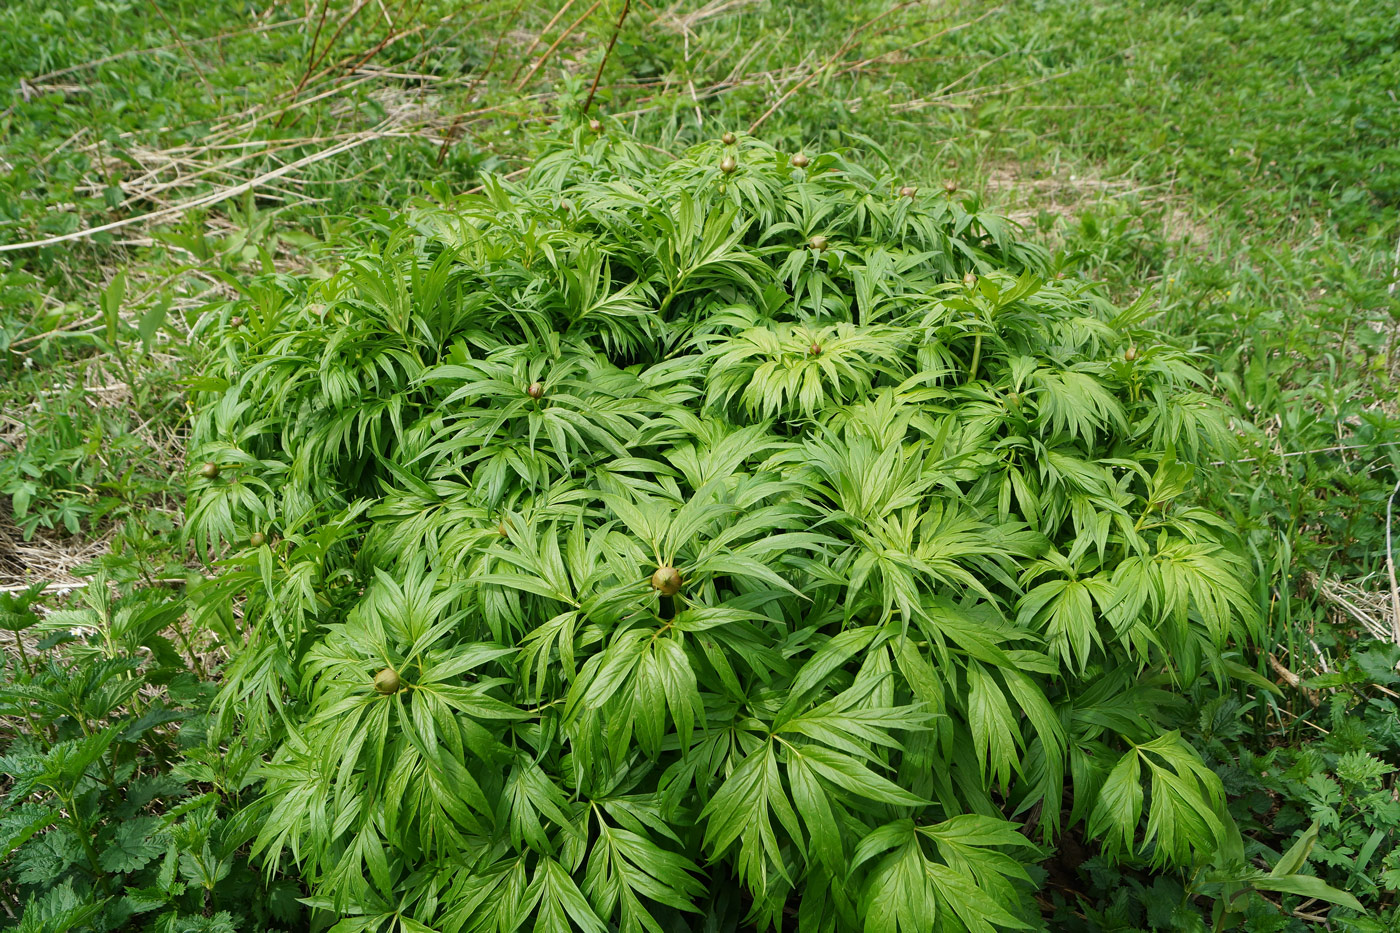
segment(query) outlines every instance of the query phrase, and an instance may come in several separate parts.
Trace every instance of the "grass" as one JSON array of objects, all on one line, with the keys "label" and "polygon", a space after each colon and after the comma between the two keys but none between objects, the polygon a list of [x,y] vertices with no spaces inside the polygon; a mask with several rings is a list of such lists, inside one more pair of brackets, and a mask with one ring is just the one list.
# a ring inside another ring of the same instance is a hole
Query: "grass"
[{"label": "grass", "polygon": [[[1244,450],[1201,485],[1203,499],[1247,536],[1260,574],[1255,596],[1272,623],[1274,650],[1259,656],[1259,671],[1284,680],[1341,671],[1360,643],[1313,580],[1357,583],[1383,616],[1387,502],[1400,474],[1398,241],[1400,237],[1400,14],[1383,2],[1089,2],[912,4],[779,1],[630,5],[602,70],[623,3],[607,0],[591,16],[539,0],[399,3],[91,2],[66,5],[20,0],[0,8],[0,73],[18,78],[0,91],[0,588],[40,581],[70,582],[104,550],[132,577],[163,578],[187,561],[172,545],[183,499],[186,396],[198,382],[213,311],[269,274],[333,268],[337,250],[391,206],[419,198],[446,203],[490,172],[528,171],[537,126],[578,112],[598,74],[597,112],[664,152],[747,126],[781,149],[876,145],[910,183],[932,192],[948,179],[1033,229],[1067,273],[1094,281],[1120,301],[1146,296],[1158,326],[1208,356],[1218,393],[1232,405]],[[1286,745],[1328,723],[1298,690],[1252,712]],[[37,247],[9,248],[106,224],[112,229]]]}]

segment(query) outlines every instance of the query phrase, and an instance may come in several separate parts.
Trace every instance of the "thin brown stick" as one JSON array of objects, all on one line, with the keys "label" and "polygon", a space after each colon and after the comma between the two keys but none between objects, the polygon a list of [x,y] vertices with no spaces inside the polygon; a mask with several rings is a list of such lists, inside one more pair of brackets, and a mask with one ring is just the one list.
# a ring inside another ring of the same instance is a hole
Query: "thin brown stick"
[{"label": "thin brown stick", "polygon": [[582,25],[601,4],[604,0],[597,0],[576,20],[567,28],[532,67],[516,86],[515,91],[521,90],[546,62],[550,59],[553,54],[575,29]]},{"label": "thin brown stick", "polygon": [[186,58],[203,86],[211,98],[216,96],[195,59],[172,22],[168,18],[156,0],[147,0],[168,28],[177,45]]},{"label": "thin brown stick", "polygon": [[472,85],[473,89],[485,81],[490,75],[498,59],[500,50],[505,40],[506,36],[514,25],[526,0],[519,0],[510,13],[508,21],[498,34],[492,49],[492,53],[486,65],[479,76],[475,76]]},{"label": "thin brown stick", "polygon": [[344,18],[319,55],[309,64],[301,79],[293,91],[293,96],[300,93],[310,79],[314,70],[319,66],[334,46],[339,37],[353,20],[368,4],[370,0],[359,0],[356,5]]},{"label": "thin brown stick", "polygon": [[[174,43],[165,45],[125,51],[36,76],[28,81],[32,84],[39,84],[61,76],[98,67],[117,60],[170,50],[177,47]],[[188,45],[199,45],[217,42],[243,35],[270,31],[298,25],[305,21],[305,17],[300,17],[295,19],[236,30],[201,39],[188,40]]]},{"label": "thin brown stick", "polygon": [[766,111],[748,126],[747,132],[750,136],[771,116],[799,91],[825,72],[839,59],[852,49],[861,35],[867,30],[883,19],[911,5],[914,0],[907,1],[893,6],[852,30],[840,48],[828,58],[825,63],[792,86]]},{"label": "thin brown stick", "polygon": [[[518,0],[505,26],[498,34],[488,61],[480,74],[475,76],[467,95],[469,100],[473,97],[477,88],[488,79],[498,59],[500,50],[506,36],[514,24],[526,0]],[[436,164],[441,167],[452,145],[460,135],[460,128],[465,115],[458,114],[444,135],[444,139],[437,156]]]},{"label": "thin brown stick", "polygon": [[330,0],[322,0],[321,10],[308,52],[307,56],[308,68],[316,50],[329,8]]},{"label": "thin brown stick", "polygon": [[829,68],[834,59],[830,59],[815,71],[810,73],[794,85],[786,92],[758,118],[751,123],[747,130],[747,135],[753,135],[758,128],[795,94],[810,83]]},{"label": "thin brown stick", "polygon": [[[400,29],[397,21],[393,21],[384,38],[347,69],[352,72],[356,71],[389,45],[396,43],[407,36],[427,29],[430,24],[425,23],[411,29]],[[406,22],[411,23],[417,16],[422,6],[423,0],[418,0],[417,4],[407,18]],[[402,6],[397,12],[402,12]]]},{"label": "thin brown stick", "polygon": [[1394,502],[1396,495],[1400,493],[1400,480],[1396,485],[1387,501],[1386,544],[1387,571],[1390,585],[1392,616],[1392,638],[1396,644],[1400,646],[1400,584],[1397,584],[1397,575],[1392,544],[1392,527]]},{"label": "thin brown stick", "polygon": [[305,107],[320,100],[343,93],[359,85],[377,79],[375,75],[349,76],[340,84],[306,98],[292,99],[282,107],[259,114],[256,107],[231,115],[231,117],[250,116],[251,118],[240,124],[223,123],[214,125],[211,129],[211,134],[218,134],[218,138],[227,138],[254,129],[258,124],[275,116],[281,117],[294,110]]},{"label": "thin brown stick", "polygon": [[603,57],[599,65],[582,110],[584,114],[588,113],[591,107],[605,66],[611,55],[623,24],[630,10],[631,0],[624,0],[623,7]]},{"label": "thin brown stick", "polygon": [[376,130],[338,144],[229,188],[214,192],[163,209],[86,229],[38,240],[9,244],[0,244],[0,253],[48,246],[87,238],[98,233],[178,215],[193,209],[213,205],[237,196],[296,170],[353,149],[386,136]]},{"label": "thin brown stick", "polygon": [[[384,49],[435,26],[439,26],[451,20],[456,14],[455,10],[434,22],[422,23],[414,27],[395,32],[393,31],[352,64],[347,64],[349,56],[334,64],[329,65],[312,77],[314,81],[338,71],[354,75],[371,59]],[[416,7],[414,13],[409,19],[411,20],[416,17],[418,11]],[[390,73],[383,73],[372,77],[390,76]],[[419,0],[420,8],[423,0]]]},{"label": "thin brown stick", "polygon": [[529,60],[531,55],[543,38],[557,23],[573,4],[577,0],[567,0],[545,26],[534,38],[523,54],[520,62],[510,78],[510,83],[515,83],[521,71]]},{"label": "thin brown stick", "polygon": [[460,128],[463,118],[460,114],[454,118],[453,122],[444,133],[444,139],[439,149],[436,161],[436,165],[440,167],[443,165],[446,156],[450,149],[452,144],[460,135]]}]

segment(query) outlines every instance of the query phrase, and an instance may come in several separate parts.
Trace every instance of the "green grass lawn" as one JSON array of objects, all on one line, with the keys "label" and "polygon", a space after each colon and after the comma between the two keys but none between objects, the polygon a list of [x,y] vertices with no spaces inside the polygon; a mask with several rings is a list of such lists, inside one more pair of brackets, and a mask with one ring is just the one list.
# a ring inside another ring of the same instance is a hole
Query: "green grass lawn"
[{"label": "green grass lawn", "polygon": [[[217,313],[238,295],[276,303],[279,276],[331,271],[345,247],[381,228],[387,213],[416,200],[447,204],[494,173],[528,173],[542,132],[592,99],[606,131],[670,154],[729,130],[754,133],[784,151],[865,148],[930,197],[948,184],[1018,221],[1061,270],[1122,303],[1144,302],[1154,325],[1199,355],[1242,443],[1236,457],[1193,481],[1200,502],[1242,533],[1258,574],[1251,590],[1270,633],[1255,670],[1284,687],[1205,700],[1188,735],[1222,777],[1255,852],[1276,854],[1315,818],[1323,827],[1312,856],[1317,873],[1368,903],[1370,918],[1337,912],[1329,929],[1391,930],[1400,878],[1400,818],[1389,773],[1400,761],[1394,656],[1330,598],[1325,580],[1353,585],[1364,616],[1385,619],[1387,503],[1400,478],[1400,101],[1400,10],[1386,2],[1096,2],[820,3],[813,0],[595,4],[505,0],[357,3],[344,0],[11,1],[0,9],[0,589],[84,578],[97,563],[128,587],[183,575],[193,555],[180,549],[190,391],[200,387]],[[1041,899],[1053,929],[1198,929],[1209,908],[1186,897],[1188,879],[1119,870],[1065,850],[1047,860]],[[1251,907],[1249,930],[1321,929],[1326,908],[1282,891]]]}]

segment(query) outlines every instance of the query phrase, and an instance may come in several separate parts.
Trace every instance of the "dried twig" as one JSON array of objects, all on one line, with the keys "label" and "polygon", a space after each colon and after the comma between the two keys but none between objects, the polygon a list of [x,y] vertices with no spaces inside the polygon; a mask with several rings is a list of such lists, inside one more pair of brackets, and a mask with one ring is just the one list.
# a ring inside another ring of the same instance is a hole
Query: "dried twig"
[{"label": "dried twig", "polygon": [[582,109],[583,113],[587,114],[591,108],[594,98],[604,67],[609,59],[619,35],[622,26],[629,12],[631,0],[624,0],[623,7],[597,71]]},{"label": "dried twig", "polygon": [[1303,678],[1288,668],[1274,655],[1270,653],[1267,656],[1267,661],[1271,669],[1277,674],[1281,681],[1291,688],[1300,691],[1311,705],[1315,707],[1319,705],[1320,699],[1316,691],[1308,689],[1303,686]]},{"label": "dried twig", "polygon": [[[468,95],[468,99],[474,99],[475,91],[491,74],[498,59],[499,53],[506,35],[514,24],[526,0],[518,0],[512,10],[505,26],[498,34],[490,56],[482,71],[474,76]],[[449,127],[445,132],[443,141],[438,153],[436,164],[441,167],[452,145],[461,134],[460,129],[466,114],[457,114]]]},{"label": "dried twig", "polygon": [[1386,542],[1387,569],[1389,580],[1391,600],[1391,635],[1395,644],[1400,645],[1400,585],[1397,585],[1397,576],[1392,541],[1393,507],[1396,494],[1400,494],[1400,481],[1398,481],[1387,501]]},{"label": "dried twig", "polygon": [[1280,662],[1276,656],[1271,653],[1267,657],[1268,664],[1280,678],[1289,686],[1296,689],[1301,685],[1302,679],[1299,675],[1289,669]]},{"label": "dried twig", "polygon": [[1379,587],[1374,576],[1352,581],[1318,578],[1308,574],[1307,578],[1323,599],[1359,624],[1370,636],[1379,640],[1388,641],[1393,637],[1393,594],[1387,582]]},{"label": "dried twig", "polygon": [[189,63],[191,68],[211,98],[216,96],[214,90],[209,84],[202,70],[174,25],[169,19],[156,0],[147,0],[168,28],[178,47]]},{"label": "dried twig", "polygon": [[[165,45],[125,51],[36,76],[28,82],[34,84],[45,82],[57,77],[99,67],[110,62],[169,50],[178,47],[174,44]],[[301,25],[305,20],[305,16],[292,19],[231,31],[200,39],[184,40],[183,45],[193,46],[220,42],[243,35],[261,33]]]},{"label": "dried twig", "polygon": [[604,0],[597,0],[577,19],[567,27],[555,41],[535,63],[517,84],[515,90],[520,91],[547,61],[564,41],[580,26],[584,23],[601,4]]},{"label": "dried twig", "polygon": [[354,19],[368,4],[369,0],[360,0],[342,20],[334,33],[330,37],[321,53],[310,62],[293,92],[293,96],[299,93],[310,80],[315,70],[331,51],[339,37]]},{"label": "dried twig", "polygon": [[321,9],[308,51],[307,58],[308,63],[307,67],[309,71],[311,61],[314,56],[329,8],[330,0],[321,0]]},{"label": "dried twig", "polygon": [[[408,36],[422,31],[428,28],[430,24],[424,23],[410,29],[400,27],[397,20],[390,20],[389,27],[384,38],[358,59],[355,64],[349,66],[347,70],[353,72],[360,68],[387,47],[397,43]],[[411,23],[417,16],[425,0],[419,0],[407,17],[406,22]]]},{"label": "dried twig", "polygon": [[520,62],[510,78],[510,83],[515,83],[521,71],[525,66],[534,50],[548,33],[564,15],[576,0],[567,0],[545,26],[535,36],[523,54]]},{"label": "dried twig", "polygon": [[907,1],[894,5],[852,30],[839,49],[829,57],[823,65],[795,84],[759,117],[749,125],[747,132],[751,135],[795,94],[827,71],[838,60],[854,48],[859,37],[878,22],[911,5],[914,0]]},{"label": "dried twig", "polygon": [[197,208],[213,205],[237,196],[297,170],[359,147],[391,134],[369,131],[239,184],[179,203],[163,209],[86,229],[33,241],[0,245],[0,253],[43,247],[87,238],[99,233],[180,215]]}]

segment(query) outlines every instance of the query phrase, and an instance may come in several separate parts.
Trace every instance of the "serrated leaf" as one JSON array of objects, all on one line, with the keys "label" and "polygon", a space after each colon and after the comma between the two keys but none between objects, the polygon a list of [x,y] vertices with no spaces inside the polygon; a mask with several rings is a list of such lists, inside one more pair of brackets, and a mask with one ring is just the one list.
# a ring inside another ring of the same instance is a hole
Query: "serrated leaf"
[{"label": "serrated leaf", "polygon": [[130,819],[118,824],[111,840],[99,857],[99,862],[106,871],[118,874],[123,874],[139,870],[165,850],[165,844],[154,836],[161,824],[160,818],[147,816]]}]

